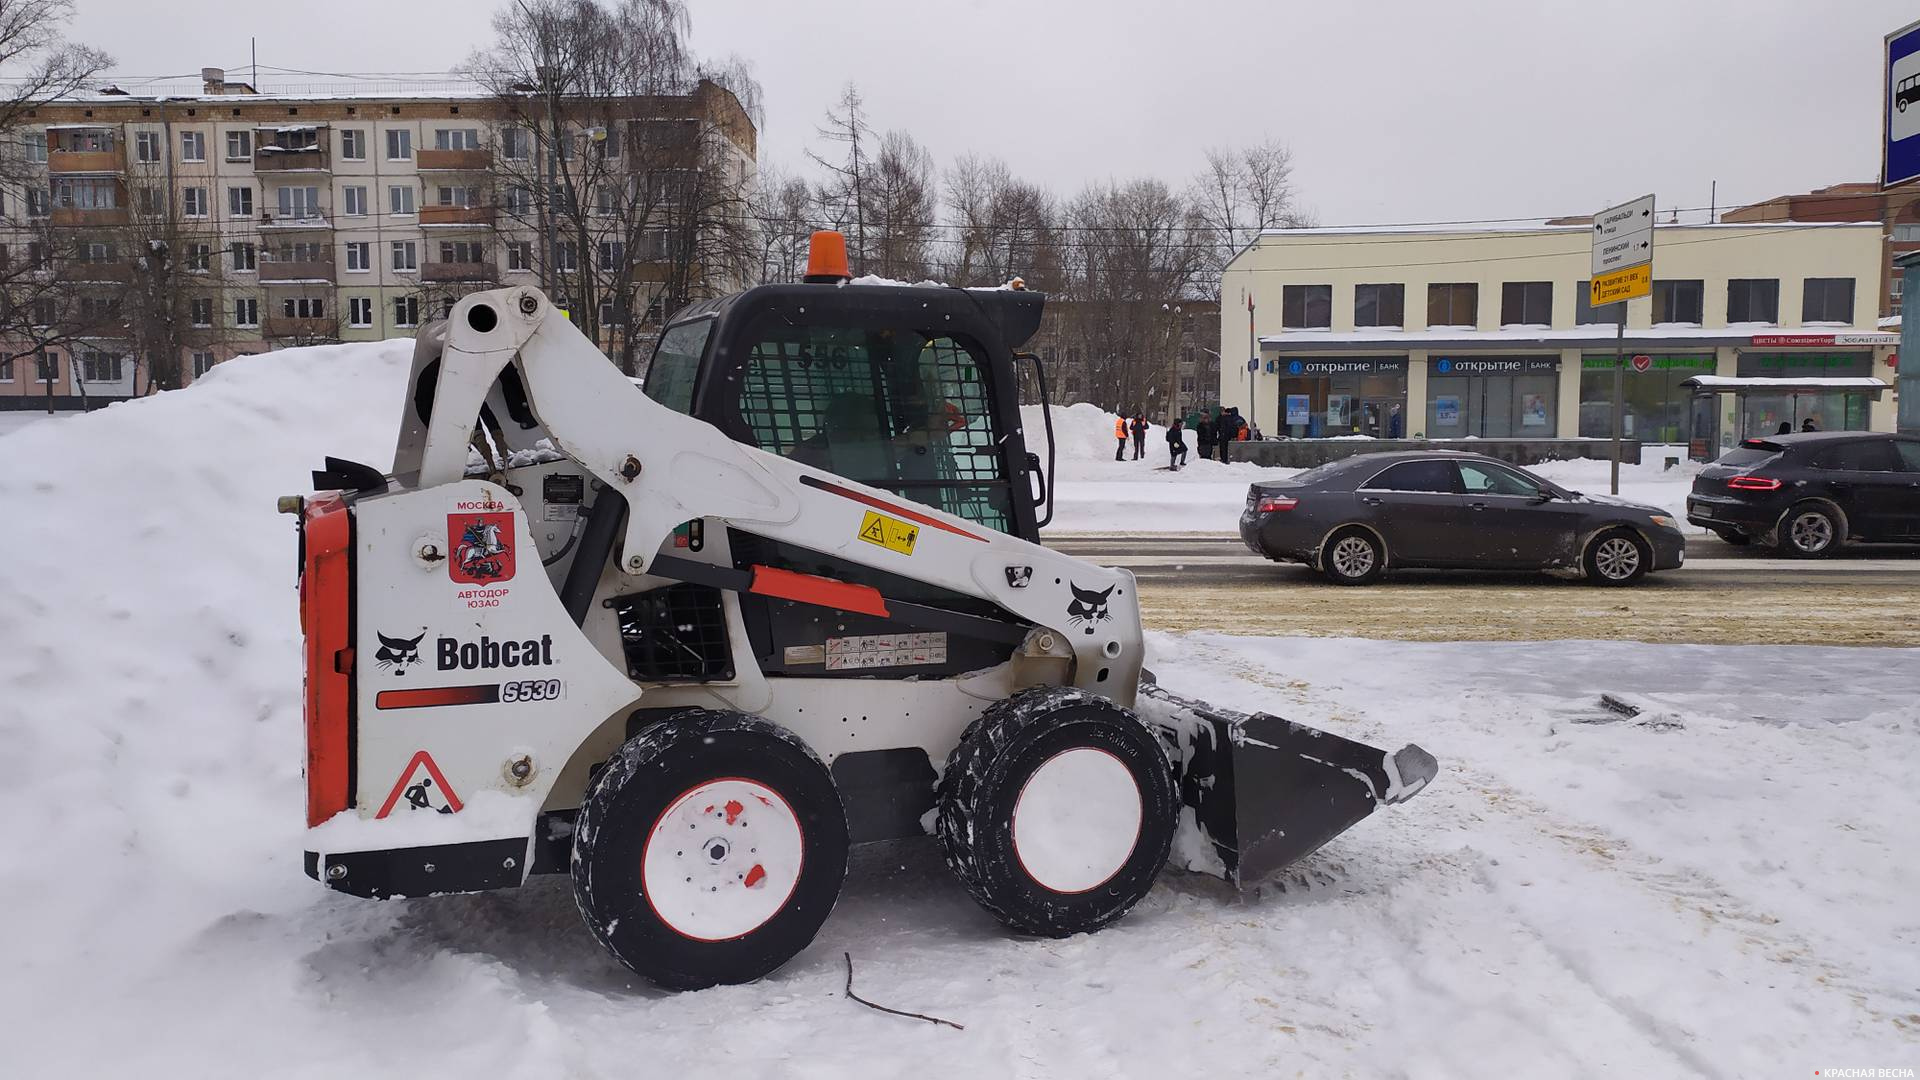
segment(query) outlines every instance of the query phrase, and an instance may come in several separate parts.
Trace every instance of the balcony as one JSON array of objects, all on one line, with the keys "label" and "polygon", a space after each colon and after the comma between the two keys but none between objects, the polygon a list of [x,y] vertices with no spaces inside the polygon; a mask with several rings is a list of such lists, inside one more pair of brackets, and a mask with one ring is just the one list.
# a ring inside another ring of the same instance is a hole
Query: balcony
[{"label": "balcony", "polygon": [[483,172],[491,169],[492,157],[491,151],[486,149],[421,149],[416,152],[416,169],[421,172]]},{"label": "balcony", "polygon": [[421,279],[425,282],[467,282],[490,283],[498,280],[498,269],[493,264],[484,262],[427,262],[420,267]]},{"label": "balcony", "polygon": [[334,283],[336,279],[336,263],[331,260],[293,261],[261,260],[257,266],[258,280],[264,284],[314,283]]},{"label": "balcony", "polygon": [[322,129],[311,127],[297,127],[271,130],[265,129],[256,132],[257,145],[253,157],[255,173],[330,172],[330,157],[327,138]]},{"label": "balcony", "polygon": [[124,172],[126,168],[124,146],[117,144],[109,150],[78,151],[50,148],[47,155],[49,172],[56,175],[69,174],[115,174]]},{"label": "balcony", "polygon": [[338,337],[338,319],[326,317],[268,316],[264,323],[264,336],[268,338],[305,340],[309,341],[330,340]]},{"label": "balcony", "polygon": [[55,278],[60,281],[81,283],[85,282],[126,284],[132,281],[132,267],[124,261],[103,261],[97,262],[73,260],[60,262],[55,270]]},{"label": "balcony", "polygon": [[56,227],[91,226],[109,226],[126,225],[130,219],[130,209],[125,206],[108,207],[53,207],[50,216],[51,224]]},{"label": "balcony", "polygon": [[317,212],[299,213],[284,215],[269,211],[261,213],[259,226],[261,230],[282,231],[329,230],[333,228],[331,221]]},{"label": "balcony", "polygon": [[496,216],[496,208],[491,206],[424,206],[419,209],[418,222],[421,227],[440,227],[493,228]]}]

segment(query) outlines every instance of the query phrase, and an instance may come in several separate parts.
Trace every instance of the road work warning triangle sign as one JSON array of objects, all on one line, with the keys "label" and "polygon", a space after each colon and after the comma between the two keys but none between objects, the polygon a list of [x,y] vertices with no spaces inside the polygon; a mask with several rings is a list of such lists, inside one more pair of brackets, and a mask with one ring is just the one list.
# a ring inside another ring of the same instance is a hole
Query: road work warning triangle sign
[{"label": "road work warning triangle sign", "polygon": [[410,810],[429,810],[444,814],[456,813],[462,809],[462,803],[441,772],[428,752],[423,749],[415,754],[399,778],[377,814],[375,819],[385,819],[403,799]]}]

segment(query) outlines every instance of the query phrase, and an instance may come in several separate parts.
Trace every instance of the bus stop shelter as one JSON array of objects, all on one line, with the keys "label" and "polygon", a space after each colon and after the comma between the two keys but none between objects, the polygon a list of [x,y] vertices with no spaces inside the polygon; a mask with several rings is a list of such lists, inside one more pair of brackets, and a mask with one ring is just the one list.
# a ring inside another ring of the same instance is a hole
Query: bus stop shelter
[{"label": "bus stop shelter", "polygon": [[1884,380],[1873,377],[1792,378],[1701,375],[1683,380],[1682,385],[1694,391],[1689,456],[1694,461],[1709,461],[1718,456],[1720,418],[1719,397],[1733,395],[1737,428],[1731,441],[1779,433],[1783,425],[1796,432],[1811,420],[1816,430],[1868,430],[1870,402],[1878,401],[1890,387]]}]

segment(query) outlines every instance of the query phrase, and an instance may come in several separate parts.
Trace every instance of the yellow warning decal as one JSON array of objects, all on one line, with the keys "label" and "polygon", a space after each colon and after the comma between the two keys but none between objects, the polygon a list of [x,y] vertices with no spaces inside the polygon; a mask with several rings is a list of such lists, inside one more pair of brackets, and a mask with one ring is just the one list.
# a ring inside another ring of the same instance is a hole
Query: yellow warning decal
[{"label": "yellow warning decal", "polygon": [[919,525],[870,511],[864,514],[857,539],[906,555],[912,555],[918,534]]}]

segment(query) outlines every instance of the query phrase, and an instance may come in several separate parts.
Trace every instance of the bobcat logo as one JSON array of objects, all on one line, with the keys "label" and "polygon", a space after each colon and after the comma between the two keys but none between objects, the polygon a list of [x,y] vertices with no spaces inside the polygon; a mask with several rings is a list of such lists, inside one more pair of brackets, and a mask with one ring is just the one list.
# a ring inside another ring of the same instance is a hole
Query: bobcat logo
[{"label": "bobcat logo", "polygon": [[1069,582],[1074,598],[1068,605],[1067,612],[1070,622],[1075,625],[1085,624],[1085,634],[1094,634],[1096,624],[1111,618],[1108,608],[1109,598],[1116,586],[1109,586],[1106,590],[1096,591],[1082,588]]},{"label": "bobcat logo", "polygon": [[409,639],[390,636],[375,632],[381,644],[375,655],[379,667],[397,676],[404,676],[408,667],[419,664],[421,660],[418,651],[419,644],[427,634],[423,628],[422,633]]}]

